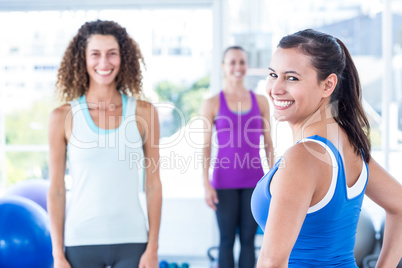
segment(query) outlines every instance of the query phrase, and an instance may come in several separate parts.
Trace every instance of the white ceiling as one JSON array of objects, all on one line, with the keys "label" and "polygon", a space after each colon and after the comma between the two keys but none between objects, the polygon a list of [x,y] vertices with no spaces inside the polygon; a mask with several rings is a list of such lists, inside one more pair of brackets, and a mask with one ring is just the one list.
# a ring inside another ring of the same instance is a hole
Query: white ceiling
[{"label": "white ceiling", "polygon": [[142,8],[171,8],[190,7],[211,6],[215,0],[0,0],[0,11],[16,11],[39,10],[55,10],[88,9],[109,9]]}]

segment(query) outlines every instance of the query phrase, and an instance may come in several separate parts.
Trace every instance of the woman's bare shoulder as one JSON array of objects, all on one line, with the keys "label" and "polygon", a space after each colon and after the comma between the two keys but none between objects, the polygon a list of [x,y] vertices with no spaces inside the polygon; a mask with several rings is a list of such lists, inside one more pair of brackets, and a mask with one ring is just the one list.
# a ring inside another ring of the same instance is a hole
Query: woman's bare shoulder
[{"label": "woman's bare shoulder", "polygon": [[325,170],[327,167],[332,165],[332,161],[330,156],[326,149],[318,143],[311,141],[307,141],[298,143],[289,148],[283,155],[282,160],[289,169],[303,171],[307,173],[311,173],[307,171],[312,171],[316,174],[320,172],[321,169]]},{"label": "woman's bare shoulder", "polygon": [[63,120],[68,116],[71,111],[71,106],[68,102],[67,104],[62,105],[54,109],[50,114],[50,120],[55,120],[59,121]]},{"label": "woman's bare shoulder", "polygon": [[151,102],[144,100],[137,100],[137,113],[142,113],[140,114],[147,113],[148,113],[153,110],[156,111],[156,107]]},{"label": "woman's bare shoulder", "polygon": [[261,105],[268,106],[268,100],[266,96],[261,94],[255,94],[257,102]]},{"label": "woman's bare shoulder", "polygon": [[158,114],[156,106],[150,102],[145,100],[137,100],[136,108],[136,112],[137,120],[139,120],[139,123],[145,123],[141,121],[145,119],[145,122],[157,122],[154,120],[158,120]]},{"label": "woman's bare shoulder", "polygon": [[203,106],[202,109],[202,113],[204,116],[213,117],[218,113],[220,105],[220,94],[217,94],[213,96],[204,100]]},{"label": "woman's bare shoulder", "polygon": [[211,106],[213,106],[219,103],[220,98],[220,94],[218,94],[220,93],[216,94],[204,100],[204,105]]}]

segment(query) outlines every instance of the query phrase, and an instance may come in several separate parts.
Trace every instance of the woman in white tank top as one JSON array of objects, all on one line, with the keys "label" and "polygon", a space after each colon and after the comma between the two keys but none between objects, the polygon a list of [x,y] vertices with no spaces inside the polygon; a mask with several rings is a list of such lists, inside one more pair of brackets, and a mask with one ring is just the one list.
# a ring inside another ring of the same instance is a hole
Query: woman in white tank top
[{"label": "woman in white tank top", "polygon": [[[162,201],[161,184],[157,165],[159,158],[159,125],[157,111],[151,103],[137,99],[142,95],[142,77],[140,65],[144,61],[138,45],[121,26],[114,22],[97,20],[83,25],[70,43],[65,53],[59,69],[57,85],[58,93],[65,104],[55,109],[50,115],[49,130],[50,164],[50,177],[51,183],[48,196],[48,209],[50,217],[54,264],[54,268],[65,267],[158,267],[157,253]],[[146,159],[145,175],[146,217],[141,207],[138,197],[141,166]],[[71,200],[66,214],[66,190],[64,178],[66,169],[66,162],[68,162],[69,172],[72,177]]]}]

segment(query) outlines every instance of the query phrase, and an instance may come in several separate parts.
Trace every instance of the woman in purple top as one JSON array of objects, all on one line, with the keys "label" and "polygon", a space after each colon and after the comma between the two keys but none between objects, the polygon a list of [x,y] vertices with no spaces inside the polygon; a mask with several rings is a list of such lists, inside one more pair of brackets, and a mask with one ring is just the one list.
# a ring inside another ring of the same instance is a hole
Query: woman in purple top
[{"label": "woman in purple top", "polygon": [[[272,162],[273,152],[272,143],[270,135],[270,118],[268,101],[264,96],[255,94],[244,87],[244,79],[247,69],[247,62],[246,53],[243,48],[236,46],[225,49],[222,65],[226,83],[224,89],[218,94],[205,101],[203,107],[204,127],[203,173],[206,203],[216,212],[220,233],[219,262],[219,268],[234,267],[233,247],[237,230],[239,234],[241,248],[239,260],[239,267],[246,268],[253,268],[255,264],[254,241],[257,225],[252,216],[250,208],[250,201],[252,192],[256,184],[263,175],[262,162],[260,156],[260,137],[264,137],[264,146],[269,166]],[[211,150],[214,134],[217,139],[217,155],[211,162]],[[210,180],[209,171],[209,166],[213,166],[212,180]],[[212,131],[214,124],[216,131]]]}]

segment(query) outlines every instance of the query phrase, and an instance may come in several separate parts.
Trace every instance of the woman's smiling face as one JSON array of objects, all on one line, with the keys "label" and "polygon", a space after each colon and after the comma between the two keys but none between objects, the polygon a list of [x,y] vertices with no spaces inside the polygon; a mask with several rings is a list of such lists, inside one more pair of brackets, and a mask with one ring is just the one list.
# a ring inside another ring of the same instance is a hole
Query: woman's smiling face
[{"label": "woman's smiling face", "polygon": [[222,64],[223,72],[226,79],[231,82],[242,82],[246,74],[247,68],[247,60],[246,53],[240,49],[229,49],[226,53],[224,57],[224,60]]},{"label": "woman's smiling face", "polygon": [[272,101],[274,108],[274,115],[277,120],[282,121],[287,121],[292,124],[302,123],[312,114],[318,110],[323,101],[323,97],[322,93],[324,88],[324,83],[317,80],[317,73],[315,69],[311,64],[309,56],[301,53],[295,48],[284,49],[278,47],[272,58],[269,68],[269,75],[267,81],[267,92]]},{"label": "woman's smiling face", "polygon": [[119,71],[121,62],[119,46],[117,41],[114,36],[110,35],[100,35],[96,34],[91,36],[88,40],[86,51],[86,59],[87,71],[90,79],[90,83],[95,83],[99,85],[109,85],[115,82],[115,79]]}]

